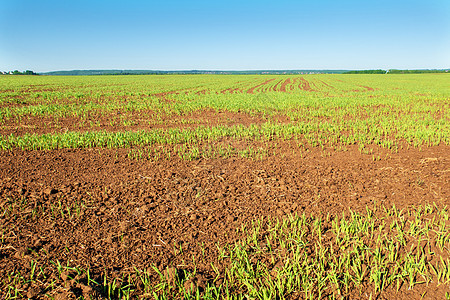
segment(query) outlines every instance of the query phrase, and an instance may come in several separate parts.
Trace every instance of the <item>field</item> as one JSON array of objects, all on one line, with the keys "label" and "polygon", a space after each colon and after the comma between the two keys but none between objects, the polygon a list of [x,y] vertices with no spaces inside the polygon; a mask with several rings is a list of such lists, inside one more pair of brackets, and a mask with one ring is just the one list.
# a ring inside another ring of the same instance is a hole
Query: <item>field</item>
[{"label": "field", "polygon": [[427,299],[450,298],[450,74],[408,74],[404,75],[161,75],[139,76],[1,76],[0,84],[0,299]]}]

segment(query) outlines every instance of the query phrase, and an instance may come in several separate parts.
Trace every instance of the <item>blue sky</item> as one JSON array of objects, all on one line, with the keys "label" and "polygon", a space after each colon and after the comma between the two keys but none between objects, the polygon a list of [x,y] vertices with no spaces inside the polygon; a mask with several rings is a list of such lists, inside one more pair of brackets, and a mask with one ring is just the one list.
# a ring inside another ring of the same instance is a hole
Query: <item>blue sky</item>
[{"label": "blue sky", "polygon": [[398,68],[403,69],[426,68],[450,68],[450,0],[407,1],[401,0],[340,0],[292,1],[286,0],[270,1],[264,0],[216,1],[191,0],[140,1],[50,0],[0,0],[0,71],[29,69],[39,72],[58,70],[89,69],[133,69],[178,70],[204,69],[215,70],[296,69],[349,69]]}]

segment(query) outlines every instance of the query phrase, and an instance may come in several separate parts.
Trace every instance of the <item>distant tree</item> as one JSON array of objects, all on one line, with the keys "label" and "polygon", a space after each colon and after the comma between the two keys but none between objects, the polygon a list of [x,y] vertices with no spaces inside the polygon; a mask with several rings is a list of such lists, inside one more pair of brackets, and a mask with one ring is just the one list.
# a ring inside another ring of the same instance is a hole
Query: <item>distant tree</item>
[{"label": "distant tree", "polygon": [[346,72],[343,74],[384,74],[387,72],[384,70],[379,69],[377,70],[367,70],[351,71]]},{"label": "distant tree", "polygon": [[346,74],[411,74],[432,73],[443,73],[447,71],[445,70],[403,70],[391,69],[387,72],[384,70],[368,70],[350,71],[343,73]]},{"label": "distant tree", "polygon": [[9,74],[14,75],[39,75],[33,71],[29,70],[27,70],[23,72],[17,71],[19,70],[16,70],[9,72]]}]

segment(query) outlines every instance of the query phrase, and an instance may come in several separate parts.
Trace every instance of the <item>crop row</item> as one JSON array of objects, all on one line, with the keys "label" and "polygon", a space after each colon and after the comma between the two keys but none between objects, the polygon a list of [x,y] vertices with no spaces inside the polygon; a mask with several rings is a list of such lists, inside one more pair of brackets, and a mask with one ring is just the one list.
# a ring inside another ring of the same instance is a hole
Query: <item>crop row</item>
[{"label": "crop row", "polygon": [[268,140],[279,139],[283,140],[304,139],[313,146],[332,146],[358,144],[362,145],[373,144],[391,149],[398,146],[399,140],[403,140],[414,146],[446,144],[450,143],[449,127],[448,123],[442,122],[435,124],[419,124],[413,120],[407,122],[389,123],[396,120],[380,120],[378,126],[372,126],[368,121],[358,121],[353,123],[350,128],[344,127],[345,124],[302,122],[298,121],[294,123],[285,124],[266,122],[259,126],[255,125],[245,126],[240,125],[228,126],[199,127],[192,129],[157,129],[146,131],[107,132],[101,131],[95,131],[82,133],[73,131],[74,132],[59,133],[38,135],[34,134],[27,134],[20,136],[0,136],[0,149],[6,150],[15,148],[39,150],[44,150],[64,148],[77,148],[100,147],[112,148],[138,146],[146,146],[156,144],[171,144],[194,143],[201,141],[213,142],[223,138],[254,140]]}]

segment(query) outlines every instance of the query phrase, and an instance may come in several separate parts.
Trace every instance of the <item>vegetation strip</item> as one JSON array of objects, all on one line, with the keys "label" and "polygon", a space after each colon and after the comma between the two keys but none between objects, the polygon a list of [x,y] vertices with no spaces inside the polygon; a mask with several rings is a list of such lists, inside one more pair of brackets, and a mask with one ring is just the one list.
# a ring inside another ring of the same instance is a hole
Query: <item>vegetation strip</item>
[{"label": "vegetation strip", "polygon": [[[412,128],[406,125],[392,138],[388,136],[388,132],[379,132],[378,128],[372,129],[365,124],[361,124],[362,128],[358,130],[355,125],[355,133],[342,134],[338,128],[328,124],[315,124],[299,122],[295,124],[278,124],[267,122],[260,126],[254,125],[247,126],[239,125],[230,127],[221,125],[212,127],[201,126],[194,129],[158,129],[150,131],[124,132],[108,132],[98,131],[81,133],[73,132],[37,135],[33,134],[27,134],[20,136],[0,136],[0,149],[6,150],[15,148],[38,150],[47,150],[65,148],[78,148],[101,147],[114,148],[121,147],[144,146],[156,144],[170,144],[193,143],[204,141],[212,142],[222,138],[246,139],[255,140],[268,140],[277,139],[286,140],[303,138],[310,144],[314,146],[329,146],[333,147],[354,144],[360,144],[364,149],[364,145],[371,144],[380,145],[386,148],[398,148],[398,141],[403,139],[413,146],[450,144],[450,135],[446,135],[447,127]],[[360,131],[366,130],[365,135]]]}]

